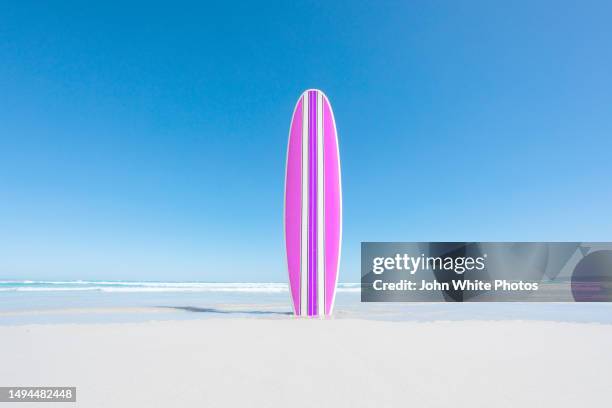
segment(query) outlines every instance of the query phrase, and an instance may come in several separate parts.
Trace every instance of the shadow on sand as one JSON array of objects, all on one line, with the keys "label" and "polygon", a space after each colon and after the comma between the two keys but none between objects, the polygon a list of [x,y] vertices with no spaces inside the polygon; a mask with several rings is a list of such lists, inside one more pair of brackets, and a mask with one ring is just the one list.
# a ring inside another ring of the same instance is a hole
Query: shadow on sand
[{"label": "shadow on sand", "polygon": [[237,314],[260,315],[291,315],[294,313],[290,312],[267,311],[257,310],[226,310],[214,308],[206,308],[190,306],[156,306],[162,308],[172,309],[190,312],[199,313],[227,314]]}]

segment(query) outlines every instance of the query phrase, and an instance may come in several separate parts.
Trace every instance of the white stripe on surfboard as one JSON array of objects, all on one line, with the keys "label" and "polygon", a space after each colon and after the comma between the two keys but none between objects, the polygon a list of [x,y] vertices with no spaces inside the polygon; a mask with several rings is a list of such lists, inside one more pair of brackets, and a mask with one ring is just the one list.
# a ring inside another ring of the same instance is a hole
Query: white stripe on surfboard
[{"label": "white stripe on surfboard", "polygon": [[302,189],[301,214],[301,229],[300,252],[300,306],[299,315],[307,315],[308,305],[308,197],[308,143],[309,139],[308,134],[308,114],[309,110],[308,101],[308,92],[303,94],[302,108],[303,106],[302,135],[302,143],[301,150],[302,154],[301,185]]},{"label": "white stripe on surfboard", "polygon": [[322,93],[317,90],[317,164],[317,256],[317,311],[319,316],[325,316],[325,261],[324,228],[324,163],[323,156],[324,152],[323,145],[323,102]]}]

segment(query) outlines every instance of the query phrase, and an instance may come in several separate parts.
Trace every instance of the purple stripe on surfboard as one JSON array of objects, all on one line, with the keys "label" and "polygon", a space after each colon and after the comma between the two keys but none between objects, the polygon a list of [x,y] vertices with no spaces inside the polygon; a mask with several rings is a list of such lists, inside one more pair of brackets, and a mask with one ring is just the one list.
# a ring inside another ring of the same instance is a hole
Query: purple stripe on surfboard
[{"label": "purple stripe on surfboard", "polygon": [[301,231],[302,183],[302,152],[303,104],[306,98],[300,98],[295,108],[291,124],[287,157],[286,179],[285,192],[285,239],[290,288],[293,301],[294,310],[297,315],[304,314],[300,309],[300,267],[301,257],[300,253]]},{"label": "purple stripe on surfboard", "polygon": [[308,127],[309,133],[309,211],[308,233],[309,237],[308,248],[308,298],[309,302],[308,311],[309,316],[317,315],[317,298],[316,294],[317,282],[317,91],[309,91],[309,123]]}]

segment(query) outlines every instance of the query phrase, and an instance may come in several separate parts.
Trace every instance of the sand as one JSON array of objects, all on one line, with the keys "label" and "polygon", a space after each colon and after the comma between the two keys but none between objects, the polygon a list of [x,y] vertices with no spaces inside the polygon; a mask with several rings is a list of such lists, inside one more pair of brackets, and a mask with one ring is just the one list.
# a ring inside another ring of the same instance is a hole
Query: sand
[{"label": "sand", "polygon": [[317,321],[286,319],[224,319],[116,324],[41,325],[0,327],[0,385],[77,386],[77,404],[61,403],[52,406],[109,407],[492,407],[561,407],[600,406],[609,402],[612,376],[612,325],[568,323],[511,321],[499,322],[472,321],[423,323],[350,320]]}]

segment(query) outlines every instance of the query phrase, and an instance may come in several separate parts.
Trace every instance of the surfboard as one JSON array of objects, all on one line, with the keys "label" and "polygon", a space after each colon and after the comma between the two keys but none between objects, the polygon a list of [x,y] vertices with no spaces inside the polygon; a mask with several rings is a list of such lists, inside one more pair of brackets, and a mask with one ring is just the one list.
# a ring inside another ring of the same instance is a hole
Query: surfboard
[{"label": "surfboard", "polygon": [[341,176],[337,133],[333,112],[328,99],[322,91],[310,88],[301,95],[295,106],[290,127],[287,154],[285,186],[284,221],[287,263],[291,298],[295,315],[302,316],[330,316],[333,309],[338,278],[341,246],[342,216]]}]

